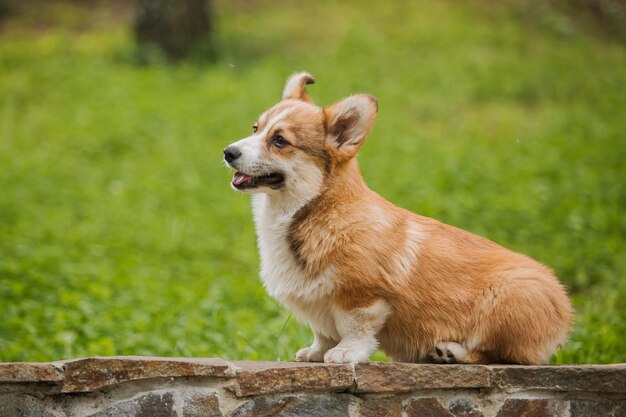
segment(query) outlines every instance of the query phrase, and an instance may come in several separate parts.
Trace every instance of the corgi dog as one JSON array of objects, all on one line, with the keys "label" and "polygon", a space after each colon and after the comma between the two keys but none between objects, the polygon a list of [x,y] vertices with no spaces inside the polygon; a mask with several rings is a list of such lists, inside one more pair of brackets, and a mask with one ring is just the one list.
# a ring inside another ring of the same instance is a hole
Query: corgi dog
[{"label": "corgi dog", "polygon": [[566,340],[573,320],[573,308],[564,288],[548,267],[471,233],[395,206],[368,188],[360,174],[355,157],[374,124],[378,109],[377,98],[367,94],[353,95],[324,108],[314,105],[305,88],[316,81],[305,72],[292,75],[286,82],[281,101],[260,115],[250,136],[233,143],[224,150],[225,163],[235,170],[231,185],[235,190],[253,194],[252,204],[261,262],[261,278],[268,293],[310,326],[314,335],[313,343],[297,352],[295,360],[334,363],[365,362],[378,347],[394,361],[475,364],[497,363],[544,364]]}]

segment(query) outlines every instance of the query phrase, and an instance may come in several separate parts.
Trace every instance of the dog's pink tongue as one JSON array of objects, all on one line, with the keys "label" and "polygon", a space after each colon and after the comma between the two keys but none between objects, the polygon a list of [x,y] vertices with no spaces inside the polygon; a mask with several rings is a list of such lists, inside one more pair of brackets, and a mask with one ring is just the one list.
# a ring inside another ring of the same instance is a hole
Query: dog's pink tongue
[{"label": "dog's pink tongue", "polygon": [[252,179],[252,177],[248,175],[244,174],[240,172],[235,172],[232,183],[235,185],[240,185]]}]

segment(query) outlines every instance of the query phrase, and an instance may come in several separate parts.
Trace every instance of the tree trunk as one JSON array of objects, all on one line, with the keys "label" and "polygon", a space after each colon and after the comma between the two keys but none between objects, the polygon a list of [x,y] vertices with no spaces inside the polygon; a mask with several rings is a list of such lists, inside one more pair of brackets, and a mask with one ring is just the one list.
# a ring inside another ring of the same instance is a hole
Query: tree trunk
[{"label": "tree trunk", "polygon": [[182,58],[190,52],[192,48],[201,42],[209,42],[209,37],[211,25],[208,0],[136,0],[135,35],[140,47],[140,52],[156,48],[162,51],[168,58],[176,60]]}]

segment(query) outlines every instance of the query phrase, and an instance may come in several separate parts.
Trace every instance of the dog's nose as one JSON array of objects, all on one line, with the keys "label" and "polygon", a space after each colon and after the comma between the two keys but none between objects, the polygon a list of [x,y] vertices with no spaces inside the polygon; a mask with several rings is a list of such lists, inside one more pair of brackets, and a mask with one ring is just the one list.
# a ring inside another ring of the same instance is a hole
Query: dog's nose
[{"label": "dog's nose", "polygon": [[224,149],[224,157],[227,162],[230,163],[234,161],[241,156],[241,151],[236,147],[231,145]]}]

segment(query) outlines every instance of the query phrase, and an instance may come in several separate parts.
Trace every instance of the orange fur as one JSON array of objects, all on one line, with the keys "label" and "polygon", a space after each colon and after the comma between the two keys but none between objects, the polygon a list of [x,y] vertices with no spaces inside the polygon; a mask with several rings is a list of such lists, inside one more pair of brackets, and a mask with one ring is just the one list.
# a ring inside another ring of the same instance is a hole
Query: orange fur
[{"label": "orange fur", "polygon": [[[298,279],[313,288],[332,271],[332,281],[322,300],[317,295],[287,294],[280,300],[312,322],[317,344],[298,353],[299,360],[321,360],[325,352],[327,361],[363,360],[363,356],[350,356],[349,351],[361,345],[344,343],[344,339],[367,338],[367,356],[375,345],[367,337],[374,337],[382,350],[396,361],[426,361],[442,342],[454,342],[466,351],[455,361],[465,363],[507,363],[536,364],[545,362],[566,339],[573,319],[573,310],[563,287],[548,268],[527,257],[504,248],[486,239],[438,221],[411,213],[385,200],[366,186],[354,158],[373,125],[377,109],[376,99],[366,95],[352,96],[323,110],[312,104],[304,89],[313,77],[289,80],[285,99],[261,116],[258,126],[260,132],[275,115],[286,114],[274,127],[291,145],[280,149],[272,146],[270,131],[260,157],[277,164],[288,164],[296,158],[302,163],[311,162],[310,170],[322,179],[312,187],[308,197],[293,203],[283,195],[290,190],[266,190],[267,198],[262,202],[269,207],[279,200],[289,215],[284,239],[277,241],[287,246],[298,271]],[[314,324],[315,305],[322,302],[333,312],[324,324]],[[259,233],[269,233],[259,227]]]}]

